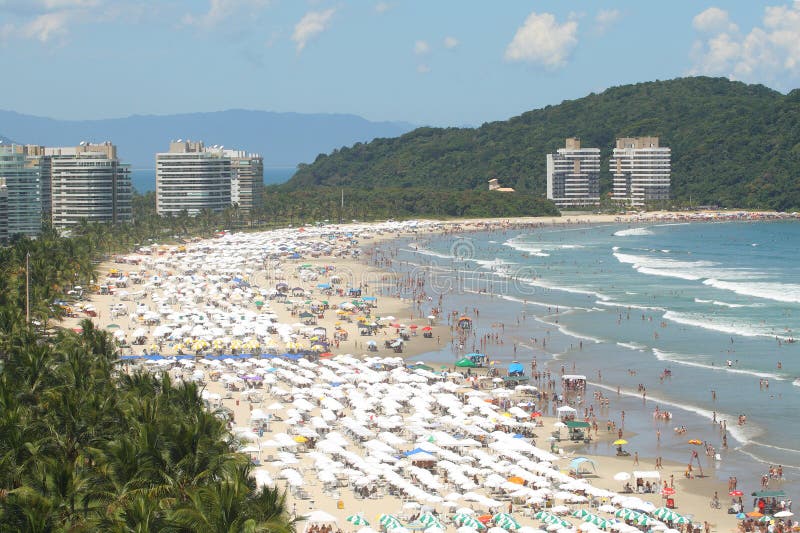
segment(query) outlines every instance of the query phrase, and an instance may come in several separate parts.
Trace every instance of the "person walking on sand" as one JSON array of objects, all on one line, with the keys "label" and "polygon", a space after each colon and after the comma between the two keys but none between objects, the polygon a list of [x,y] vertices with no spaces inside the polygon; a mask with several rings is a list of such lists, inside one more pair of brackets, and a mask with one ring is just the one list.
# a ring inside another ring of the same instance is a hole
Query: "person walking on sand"
[{"label": "person walking on sand", "polygon": [[634,459],[633,464],[634,466],[638,466],[639,465],[639,461],[638,452],[634,452]]}]

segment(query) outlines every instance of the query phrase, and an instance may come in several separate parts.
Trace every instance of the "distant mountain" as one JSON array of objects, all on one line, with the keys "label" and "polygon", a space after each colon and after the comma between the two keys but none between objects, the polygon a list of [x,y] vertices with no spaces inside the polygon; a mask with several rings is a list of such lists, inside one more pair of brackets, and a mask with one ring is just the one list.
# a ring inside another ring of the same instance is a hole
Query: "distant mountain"
[{"label": "distant mountain", "polygon": [[283,186],[288,190],[319,186],[375,189],[385,187],[448,189],[485,189],[489,178],[499,178],[501,185],[539,196],[546,189],[546,154],[564,146],[565,137],[580,137],[584,147],[600,147],[602,155],[601,188],[607,192],[611,184],[608,162],[616,137],[658,135],[662,145],[672,148],[672,197],[677,201],[728,206],[785,209],[800,209],[800,88],[785,95],[760,85],[750,85],[721,78],[694,77],[622,86],[525,113],[505,121],[487,123],[477,128],[419,128],[394,139],[378,139],[318,157],[312,165],[305,165]]},{"label": "distant mountain", "polygon": [[358,116],[345,114],[315,114],[283,113],[243,110],[230,110],[217,112],[164,115],[138,115],[115,119],[76,121],[58,120],[22,114],[11,111],[0,111],[0,130],[20,143],[56,146],[71,146],[83,141],[99,142],[110,140],[117,145],[120,157],[135,168],[154,168],[155,153],[168,150],[170,140],[183,139],[202,140],[208,145],[217,144],[261,154],[267,167],[293,167],[302,162],[310,162],[319,154],[358,142],[365,142],[380,137],[393,137],[413,129],[414,125],[398,122],[372,122]]},{"label": "distant mountain", "polygon": [[0,135],[0,143],[7,144],[13,144],[16,142],[2,135]]}]

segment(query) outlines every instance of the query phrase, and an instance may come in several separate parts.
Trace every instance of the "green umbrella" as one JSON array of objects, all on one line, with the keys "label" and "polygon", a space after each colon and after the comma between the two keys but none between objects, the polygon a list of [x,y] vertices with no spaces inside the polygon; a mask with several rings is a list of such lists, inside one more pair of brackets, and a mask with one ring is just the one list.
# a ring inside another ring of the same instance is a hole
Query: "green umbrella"
[{"label": "green umbrella", "polygon": [[642,513],[634,510],[625,508],[626,509],[621,509],[615,512],[615,516],[618,518],[622,518],[628,520],[634,520],[640,517]]},{"label": "green umbrella", "polygon": [[369,522],[360,514],[349,515],[351,516],[346,517],[346,521],[356,526],[370,526]]},{"label": "green umbrella", "polygon": [[585,509],[579,509],[570,514],[572,515],[571,516],[578,518],[583,518],[587,516],[587,515],[591,515],[591,513]]},{"label": "green umbrella", "polygon": [[516,530],[521,527],[519,523],[509,514],[505,513],[499,513],[493,516],[493,521],[496,526],[506,530]]},{"label": "green umbrella", "polygon": [[484,525],[474,517],[465,513],[458,513],[452,517],[453,523],[460,527],[470,527],[477,530],[486,529]]},{"label": "green umbrella", "polygon": [[426,528],[433,527],[441,529],[445,529],[436,516],[430,513],[423,513],[417,518],[416,522],[426,527]]},{"label": "green umbrella", "polygon": [[691,523],[691,519],[684,516],[682,516],[678,515],[677,517],[672,520],[676,524],[686,524]]},{"label": "green umbrella", "polygon": [[759,518],[758,518],[757,522],[766,523],[771,522],[773,519],[773,517],[769,515],[765,515]]},{"label": "green umbrella", "polygon": [[388,530],[402,528],[403,526],[399,519],[393,515],[387,514],[381,514],[379,517],[379,524]]},{"label": "green umbrella", "polygon": [[477,366],[475,362],[468,358],[463,358],[459,360],[455,363],[456,368],[457,367],[464,368],[473,368]]},{"label": "green umbrella", "polygon": [[120,326],[117,324],[115,324],[111,323],[113,324],[109,324],[105,327],[108,329],[118,329]]},{"label": "green umbrella", "polygon": [[660,507],[655,510],[652,513],[653,516],[661,520],[668,521],[672,521],[676,519],[679,515],[670,509],[666,507]]},{"label": "green umbrella", "polygon": [[264,302],[260,300],[256,300],[255,303],[256,306],[263,306],[264,304]]}]

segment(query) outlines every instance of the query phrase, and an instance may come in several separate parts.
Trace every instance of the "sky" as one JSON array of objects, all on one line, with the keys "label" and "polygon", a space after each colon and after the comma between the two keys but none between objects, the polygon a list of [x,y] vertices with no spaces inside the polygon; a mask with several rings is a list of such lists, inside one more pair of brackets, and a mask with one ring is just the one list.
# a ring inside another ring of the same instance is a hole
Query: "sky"
[{"label": "sky", "polygon": [[372,120],[404,121],[419,125],[450,126],[477,125],[624,84],[693,75],[722,76],[787,92],[800,83],[800,2],[743,0],[723,2],[679,0],[668,2],[617,1],[335,0],[0,0],[0,109],[63,119],[85,119],[237,109],[311,113],[353,113]]}]

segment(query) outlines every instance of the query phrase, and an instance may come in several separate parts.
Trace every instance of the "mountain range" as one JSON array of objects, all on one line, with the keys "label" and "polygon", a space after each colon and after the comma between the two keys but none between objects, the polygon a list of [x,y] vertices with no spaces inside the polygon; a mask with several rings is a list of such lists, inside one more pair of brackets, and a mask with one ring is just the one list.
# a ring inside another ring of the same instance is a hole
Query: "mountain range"
[{"label": "mountain range", "polygon": [[312,161],[317,155],[340,147],[381,137],[393,137],[413,129],[413,125],[400,122],[372,122],[356,115],[344,114],[310,114],[241,110],[226,111],[164,115],[137,115],[121,118],[94,120],[60,120],[22,114],[11,111],[0,111],[0,133],[20,143],[50,146],[74,146],[82,141],[99,142],[109,140],[118,146],[119,157],[136,168],[154,168],[155,153],[168,150],[170,140],[183,139],[202,140],[208,145],[215,144],[262,154],[265,167],[294,167],[299,163]]},{"label": "mountain range", "polygon": [[302,166],[284,186],[288,191],[318,186],[374,189],[393,187],[439,189],[486,189],[489,178],[499,178],[501,185],[540,197],[546,190],[546,155],[564,147],[566,137],[580,137],[583,147],[601,148],[601,193],[609,192],[611,179],[607,164],[617,137],[659,136],[661,145],[672,148],[672,198],[679,203],[790,210],[800,208],[800,89],[784,94],[760,85],[750,85],[721,78],[692,77],[615,87],[596,94],[531,111],[507,120],[488,123],[476,128],[419,128],[395,138],[382,138],[321,155],[311,164]]}]

